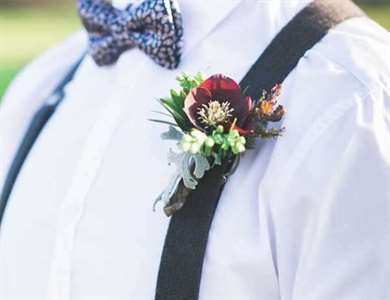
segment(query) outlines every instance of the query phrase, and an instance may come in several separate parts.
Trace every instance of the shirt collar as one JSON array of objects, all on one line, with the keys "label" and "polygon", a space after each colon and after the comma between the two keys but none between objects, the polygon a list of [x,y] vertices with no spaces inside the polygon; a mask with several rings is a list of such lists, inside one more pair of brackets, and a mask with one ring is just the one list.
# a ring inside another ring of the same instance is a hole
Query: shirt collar
[{"label": "shirt collar", "polygon": [[[301,10],[313,0],[260,0],[201,0],[173,0],[178,2],[183,16],[184,30],[184,54],[203,39],[211,32],[237,7],[243,2],[253,2],[253,5],[262,5],[264,13],[261,17],[264,28],[267,32],[269,37],[275,36],[279,30]],[[119,8],[123,8],[130,3],[138,4],[145,0],[112,0],[113,5]]]},{"label": "shirt collar", "polygon": [[[260,30],[261,34],[254,36],[254,40],[261,44],[265,47],[260,47],[260,54],[281,29],[301,10],[314,0],[216,0],[172,0],[178,2],[183,17],[184,29],[184,41],[183,58],[192,49],[211,34],[231,13],[242,15],[243,22],[246,22],[246,18],[248,14],[248,10],[256,10],[258,14],[256,25]],[[125,7],[130,3],[137,5],[145,0],[112,0],[113,5],[121,9]],[[253,28],[254,35],[259,30]],[[240,27],[240,24],[235,25]]]},{"label": "shirt collar", "polygon": [[[183,54],[187,52],[210,33],[234,8],[240,4],[243,0],[195,0],[173,0],[178,2],[183,17],[184,35],[184,45]],[[123,9],[130,3],[137,5],[144,0],[112,0],[112,4],[119,9]]]},{"label": "shirt collar", "polygon": [[202,40],[207,37],[209,33],[213,31],[243,0],[196,0],[198,1],[190,0],[178,0],[183,17],[184,29],[184,49],[183,54],[185,54]]}]

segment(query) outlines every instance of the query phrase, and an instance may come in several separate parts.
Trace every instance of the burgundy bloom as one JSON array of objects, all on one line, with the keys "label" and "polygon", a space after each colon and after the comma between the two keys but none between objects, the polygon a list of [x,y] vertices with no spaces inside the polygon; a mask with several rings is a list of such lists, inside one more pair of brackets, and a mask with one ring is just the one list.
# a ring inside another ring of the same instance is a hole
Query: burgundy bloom
[{"label": "burgundy bloom", "polygon": [[244,127],[253,107],[253,102],[251,98],[243,96],[239,85],[232,79],[220,74],[211,76],[200,85],[201,86],[190,91],[185,100],[184,106],[184,110],[189,119],[194,126],[204,131],[207,131],[221,125],[228,129],[235,121],[235,128],[241,132],[250,133]]}]

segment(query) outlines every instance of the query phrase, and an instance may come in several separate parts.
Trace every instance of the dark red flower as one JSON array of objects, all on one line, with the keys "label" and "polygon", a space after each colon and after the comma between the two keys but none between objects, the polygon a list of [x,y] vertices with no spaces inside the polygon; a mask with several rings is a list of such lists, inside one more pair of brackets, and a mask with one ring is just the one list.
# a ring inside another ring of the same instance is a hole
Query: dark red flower
[{"label": "dark red flower", "polygon": [[228,129],[234,123],[235,128],[242,132],[250,132],[243,128],[253,108],[253,102],[251,98],[243,96],[239,85],[232,79],[220,74],[212,76],[206,80],[197,88],[190,91],[185,100],[184,106],[184,110],[192,124],[196,127],[202,130],[207,131],[221,125]]}]

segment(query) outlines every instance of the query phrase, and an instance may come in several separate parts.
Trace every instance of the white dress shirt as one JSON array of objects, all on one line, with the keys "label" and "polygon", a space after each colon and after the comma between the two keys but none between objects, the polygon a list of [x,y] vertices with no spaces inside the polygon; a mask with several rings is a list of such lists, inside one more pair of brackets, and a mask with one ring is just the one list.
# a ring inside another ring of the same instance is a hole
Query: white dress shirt
[{"label": "white dress shirt", "polygon": [[[184,20],[186,45],[179,69],[172,71],[161,68],[139,50],[128,50],[113,67],[98,68],[88,56],[66,90],[66,97],[36,142],[21,171],[9,201],[0,235],[0,300],[24,299],[71,300],[104,299],[111,300],[134,299],[153,299],[162,249],[169,220],[161,210],[152,211],[152,203],[168,182],[174,168],[167,165],[167,153],[174,145],[159,139],[166,126],[149,122],[154,110],[163,110],[154,99],[167,95],[170,88],[177,86],[174,78],[182,72],[224,73],[240,81],[275,35],[309,0],[220,0],[207,1],[180,0]],[[356,18],[339,25],[305,55],[284,83],[280,101],[288,110],[282,125],[287,127],[284,136],[276,140],[260,142],[255,149],[246,152],[237,171],[230,179],[223,193],[212,225],[204,263],[199,299],[227,300],[232,299],[379,300],[390,299],[390,34],[367,18]],[[68,69],[86,48],[86,35],[80,32],[46,53],[26,68],[11,85],[0,109],[0,188],[31,116]]]}]

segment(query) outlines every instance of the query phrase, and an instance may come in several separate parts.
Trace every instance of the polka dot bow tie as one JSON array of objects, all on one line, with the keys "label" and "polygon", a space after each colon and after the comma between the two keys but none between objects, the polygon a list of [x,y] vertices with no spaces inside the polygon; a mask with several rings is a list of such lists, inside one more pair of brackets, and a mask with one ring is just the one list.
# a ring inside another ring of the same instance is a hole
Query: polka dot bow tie
[{"label": "polka dot bow tie", "polygon": [[79,0],[79,12],[80,16],[89,36],[89,51],[96,63],[100,66],[110,65],[115,63],[123,52],[136,47],[143,51],[149,56],[158,64],[167,69],[175,69],[179,65],[183,44],[183,29],[182,20],[179,8],[175,0],[146,0],[136,6],[131,4],[124,10],[117,9],[105,0]]}]

